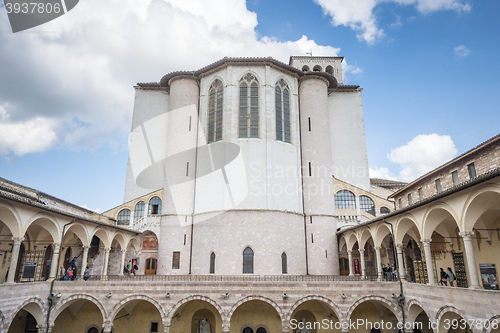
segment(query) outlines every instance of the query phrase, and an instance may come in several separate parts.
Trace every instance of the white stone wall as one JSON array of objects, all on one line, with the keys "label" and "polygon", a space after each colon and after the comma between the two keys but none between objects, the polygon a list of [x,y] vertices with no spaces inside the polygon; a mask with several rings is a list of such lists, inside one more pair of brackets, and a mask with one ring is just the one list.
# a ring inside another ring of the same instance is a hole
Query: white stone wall
[{"label": "white stone wall", "polygon": [[167,116],[169,101],[169,96],[167,92],[162,90],[154,90],[136,89],[131,133],[129,141],[129,156],[127,170],[124,200],[126,202],[163,187],[163,170],[156,163],[164,159],[166,151],[166,136]]},{"label": "white stone wall", "polygon": [[[200,132],[198,138],[199,148],[206,144],[207,115],[208,111],[208,91],[214,79],[220,79],[224,86],[224,109],[223,142],[237,145],[241,151],[234,160],[228,153],[222,156],[212,157],[224,160],[222,164],[227,165],[224,175],[220,169],[198,181],[196,192],[196,212],[200,213],[218,210],[237,209],[264,209],[302,212],[300,173],[300,139],[298,119],[297,79],[267,66],[230,66],[202,78],[200,85]],[[238,138],[238,122],[239,80],[247,73],[253,74],[259,80],[259,138]],[[275,84],[281,78],[285,79],[291,91],[290,101],[291,117],[291,143],[276,141],[275,104]],[[208,166],[213,160],[198,158],[198,171]]]},{"label": "white stone wall", "polygon": [[301,275],[306,274],[305,257],[304,220],[302,215],[275,211],[243,211],[239,210],[227,212],[209,219],[205,216],[196,217],[204,222],[195,222],[193,230],[193,255],[192,274],[205,275],[209,273],[210,255],[213,251],[216,255],[215,275],[241,275],[243,266],[242,255],[245,248],[250,247],[254,252],[254,275],[282,275],[281,256],[283,252],[287,254],[287,266],[289,275]]},{"label": "white stone wall", "polygon": [[351,92],[334,92],[329,95],[329,105],[331,136],[332,154],[334,170],[334,176],[339,179],[370,192],[370,183],[366,144],[361,95],[361,89]]},{"label": "white stone wall", "polygon": [[333,66],[333,75],[337,80],[338,84],[343,84],[342,61],[343,57],[320,57],[292,56],[291,59],[290,65],[302,71],[304,66],[309,67],[309,71],[313,71],[314,67],[317,66],[321,67],[321,72],[326,72],[326,68],[329,66]]}]

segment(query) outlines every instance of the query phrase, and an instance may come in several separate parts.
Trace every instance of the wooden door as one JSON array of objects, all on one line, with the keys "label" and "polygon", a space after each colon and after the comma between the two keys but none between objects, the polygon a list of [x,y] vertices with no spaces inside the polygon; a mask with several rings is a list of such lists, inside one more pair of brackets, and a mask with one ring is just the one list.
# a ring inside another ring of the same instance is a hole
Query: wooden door
[{"label": "wooden door", "polygon": [[145,275],[156,275],[157,259],[153,258],[147,258],[145,262]]}]

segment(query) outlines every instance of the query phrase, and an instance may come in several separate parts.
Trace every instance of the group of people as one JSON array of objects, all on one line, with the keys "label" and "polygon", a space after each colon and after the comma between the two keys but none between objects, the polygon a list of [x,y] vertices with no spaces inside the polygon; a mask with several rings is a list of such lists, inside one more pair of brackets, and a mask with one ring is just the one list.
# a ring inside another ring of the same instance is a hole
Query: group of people
[{"label": "group of people", "polygon": [[391,281],[396,279],[397,277],[397,272],[394,264],[390,265],[388,262],[387,266],[384,264],[382,264],[382,268],[383,276],[384,280]]},{"label": "group of people", "polygon": [[[60,266],[61,272],[61,280],[67,281],[71,280],[75,280],[77,276],[77,264],[76,266],[77,257],[74,257],[69,265],[65,270],[63,266]],[[83,277],[85,281],[89,279],[90,275],[89,267],[87,266],[84,272]]]},{"label": "group of people", "polygon": [[138,269],[138,268],[137,264],[132,264],[131,260],[129,260],[128,264],[126,264],[123,268],[123,272],[124,274],[128,274],[130,276],[132,273],[135,277],[136,276],[136,272]]},{"label": "group of people", "polygon": [[452,271],[450,267],[448,267],[446,272],[442,269],[444,268],[440,268],[440,285],[448,286],[447,285],[449,281],[450,286],[454,287],[454,284],[453,284],[456,279],[456,277]]}]

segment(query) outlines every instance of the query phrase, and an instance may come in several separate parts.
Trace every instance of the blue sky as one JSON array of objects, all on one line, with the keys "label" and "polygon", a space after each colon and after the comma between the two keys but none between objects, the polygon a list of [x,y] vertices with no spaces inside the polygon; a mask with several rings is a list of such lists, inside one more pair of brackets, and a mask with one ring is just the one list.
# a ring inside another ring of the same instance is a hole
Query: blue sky
[{"label": "blue sky", "polygon": [[345,83],[363,87],[363,103],[368,156],[372,176],[410,180],[499,133],[500,125],[500,68],[498,64],[500,25],[498,18],[500,2],[492,0],[317,0],[313,1],[227,0],[121,0],[83,0],[69,13],[44,25],[16,34],[12,34],[4,6],[0,10],[0,177],[37,189],[73,203],[102,211],[122,203],[127,159],[127,141],[130,128],[134,94],[133,85],[138,82],[158,81],[165,73],[177,70],[194,70],[226,56],[270,56],[287,63],[289,55],[303,55],[310,50],[316,55],[340,55],[345,57]]}]

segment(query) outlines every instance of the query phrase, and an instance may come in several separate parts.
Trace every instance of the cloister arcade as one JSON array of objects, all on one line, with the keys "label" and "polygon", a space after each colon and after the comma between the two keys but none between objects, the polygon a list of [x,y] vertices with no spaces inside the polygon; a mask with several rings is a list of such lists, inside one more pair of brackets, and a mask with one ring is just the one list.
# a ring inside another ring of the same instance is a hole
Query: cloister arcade
[{"label": "cloister arcade", "polygon": [[[339,246],[343,254],[348,256],[349,266],[349,274],[354,275],[354,260],[359,259],[361,275],[366,275],[375,264],[378,277],[382,279],[382,264],[399,263],[399,275],[411,282],[428,283],[432,285],[438,284],[440,267],[446,270],[449,266],[456,275],[458,286],[474,288],[498,289],[495,273],[491,273],[492,269],[500,266],[500,258],[496,254],[500,249],[500,191],[500,186],[493,183],[487,183],[466,191],[453,194],[444,200],[435,201],[401,213],[396,212],[366,225],[351,228],[342,232]],[[372,246],[375,250],[375,260],[365,254]],[[366,266],[367,257],[373,264]],[[393,256],[394,250],[395,243],[397,259]]]}]

